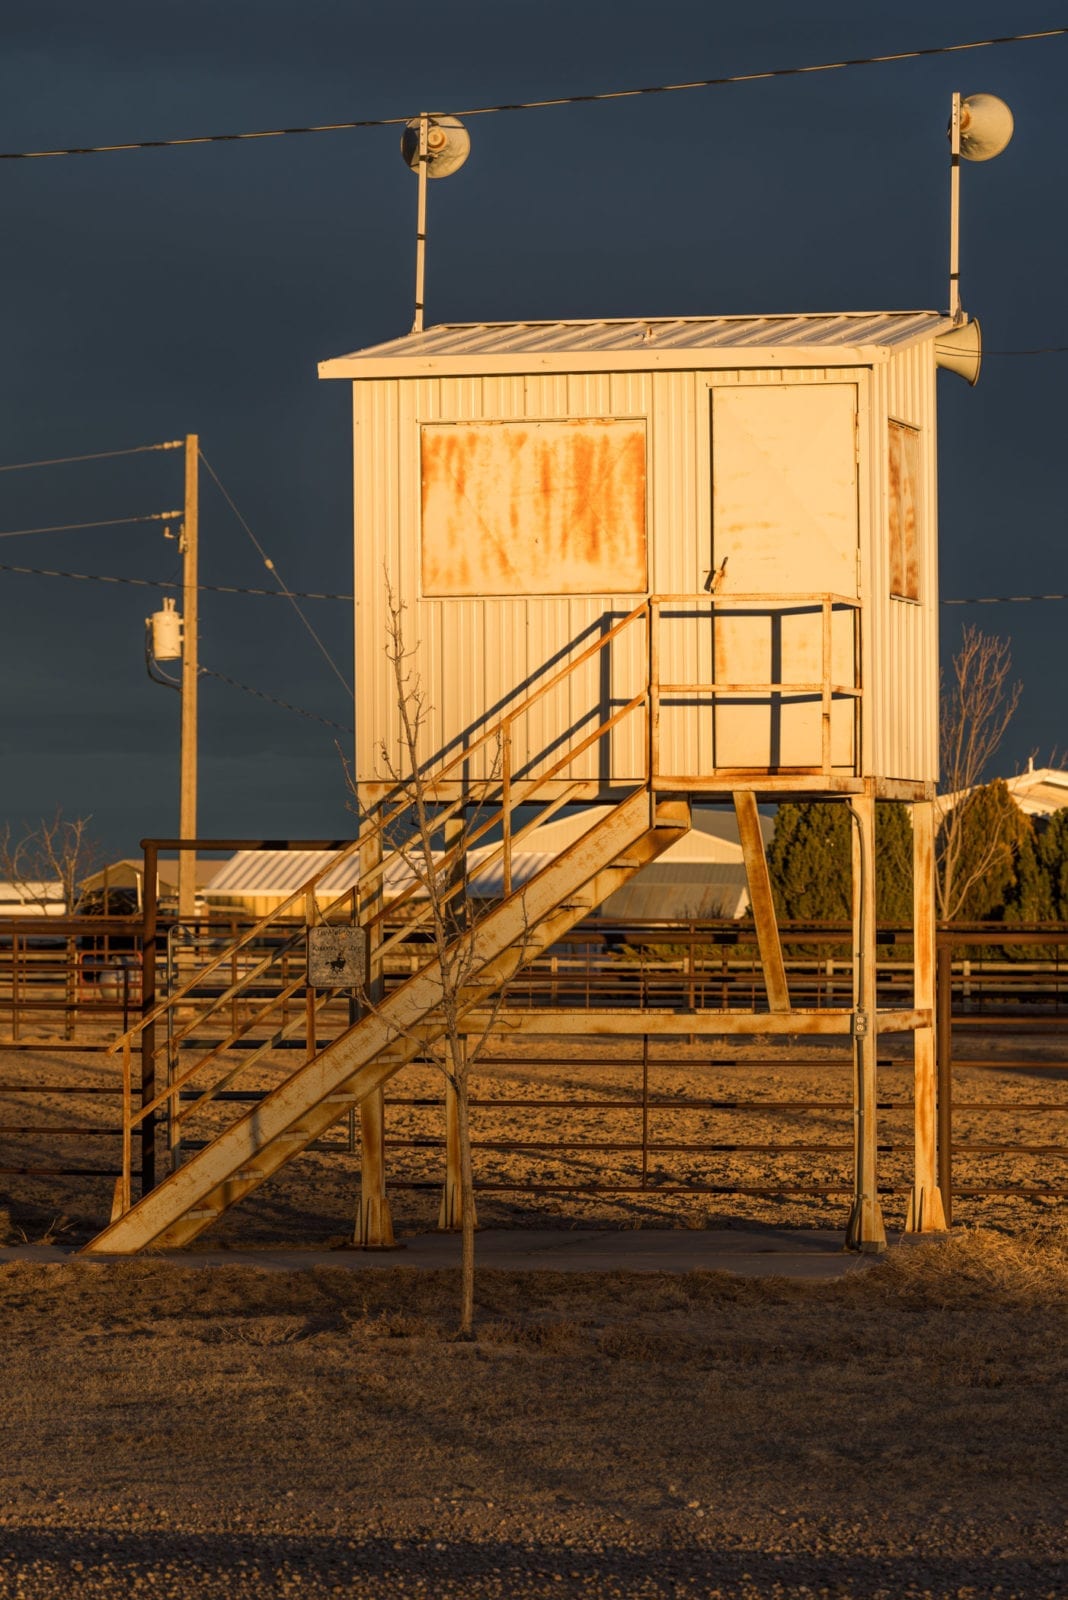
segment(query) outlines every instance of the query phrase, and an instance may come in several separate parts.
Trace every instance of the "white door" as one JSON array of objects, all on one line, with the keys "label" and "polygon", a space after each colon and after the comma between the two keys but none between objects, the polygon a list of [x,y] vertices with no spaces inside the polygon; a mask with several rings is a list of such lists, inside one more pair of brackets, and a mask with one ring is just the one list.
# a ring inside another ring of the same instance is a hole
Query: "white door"
[{"label": "white door", "polygon": [[[853,383],[829,382],[715,387],[711,395],[713,570],[722,568],[714,626],[715,677],[718,684],[816,684],[822,680],[822,612],[817,604],[767,608],[742,603],[732,614],[730,594],[779,596],[832,593],[854,598],[858,593],[857,388]],[[819,695],[757,694],[716,699],[715,766],[748,770],[819,770],[822,764],[821,705]],[[832,625],[832,682],[853,685],[853,613],[839,609]],[[853,768],[854,703],[844,698],[832,703],[831,760],[836,769]]]}]

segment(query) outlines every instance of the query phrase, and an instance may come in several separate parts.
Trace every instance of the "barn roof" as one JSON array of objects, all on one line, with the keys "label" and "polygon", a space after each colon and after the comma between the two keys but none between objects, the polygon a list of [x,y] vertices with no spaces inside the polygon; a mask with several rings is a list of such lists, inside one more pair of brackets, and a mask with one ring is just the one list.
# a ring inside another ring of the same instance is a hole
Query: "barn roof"
[{"label": "barn roof", "polygon": [[955,327],[950,319],[937,311],[894,311],[736,316],[441,324],[319,363],[320,378],[367,378],[480,373],[735,366],[744,352],[744,365],[804,365],[818,352],[824,361],[832,350],[836,364],[868,365],[888,359],[894,351]]}]

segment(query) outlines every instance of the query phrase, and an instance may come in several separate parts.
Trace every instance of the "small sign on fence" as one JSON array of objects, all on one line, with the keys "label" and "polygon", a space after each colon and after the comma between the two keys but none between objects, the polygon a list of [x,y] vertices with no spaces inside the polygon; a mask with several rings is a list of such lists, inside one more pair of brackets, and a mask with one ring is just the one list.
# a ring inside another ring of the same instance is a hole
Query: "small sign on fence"
[{"label": "small sign on fence", "polygon": [[362,927],[323,925],[309,926],[307,934],[308,982],[311,987],[321,990],[359,989],[366,985],[368,954],[367,933]]}]

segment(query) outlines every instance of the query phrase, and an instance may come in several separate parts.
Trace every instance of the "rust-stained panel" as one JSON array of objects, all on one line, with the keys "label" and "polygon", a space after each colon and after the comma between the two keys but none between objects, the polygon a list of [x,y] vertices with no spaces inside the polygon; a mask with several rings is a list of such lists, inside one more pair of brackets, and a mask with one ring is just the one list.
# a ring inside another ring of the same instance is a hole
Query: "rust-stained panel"
[{"label": "rust-stained panel", "polygon": [[421,431],[422,515],[422,592],[427,596],[642,593],[647,591],[646,494],[646,431],[643,419],[576,419],[503,423],[425,424]]},{"label": "rust-stained panel", "polygon": [[892,596],[919,601],[919,535],[920,441],[917,429],[890,420],[888,434],[888,533],[890,568],[890,588]]}]

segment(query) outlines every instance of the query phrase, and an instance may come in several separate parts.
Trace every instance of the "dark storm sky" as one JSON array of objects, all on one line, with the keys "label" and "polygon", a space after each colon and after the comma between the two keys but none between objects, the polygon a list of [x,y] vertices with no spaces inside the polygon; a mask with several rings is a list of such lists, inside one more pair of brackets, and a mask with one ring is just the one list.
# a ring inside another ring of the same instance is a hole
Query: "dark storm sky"
[{"label": "dark storm sky", "polygon": [[[432,188],[428,321],[944,307],[946,299],[946,121],[951,90],[997,92],[1015,109],[1017,137],[998,162],[964,168],[963,297],[993,350],[1068,344],[1065,92],[1068,38],[805,78],[471,120],[472,157],[459,175]],[[410,323],[415,189],[392,129],[0,165],[1,464],[120,447],[199,432],[205,452],[291,587],[350,591],[350,413],[345,385],[318,383],[316,361],[403,332]],[[467,0],[422,8],[369,0],[39,0],[5,7],[0,67],[0,149],[23,150],[396,115],[816,62],[1062,25],[1064,4],[974,0],[970,6],[756,0],[743,7],[687,0]],[[110,851],[177,828],[177,695],[146,680],[142,620],[159,603],[153,592],[0,573],[0,820],[89,813]],[[978,389],[941,377],[941,579],[944,596],[1068,590],[1064,558],[1065,356],[989,359]],[[201,833],[333,835],[350,827],[334,733],[208,679],[201,689]],[[201,656],[206,665],[343,724],[352,720],[344,692],[284,601],[204,595]],[[0,475],[0,530],[166,509],[182,499],[179,453]],[[951,649],[965,617],[1010,635],[1025,697],[1004,754],[1005,769],[1063,747],[1064,604],[944,610],[943,648]],[[0,562],[167,579],[178,559],[157,525],[0,540]],[[246,536],[207,479],[202,486],[202,581],[259,585],[268,577]],[[307,612],[349,675],[349,607],[309,600]]]}]

